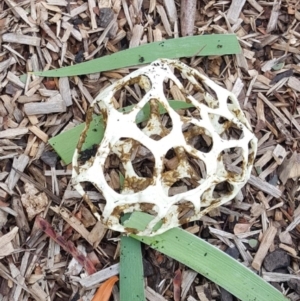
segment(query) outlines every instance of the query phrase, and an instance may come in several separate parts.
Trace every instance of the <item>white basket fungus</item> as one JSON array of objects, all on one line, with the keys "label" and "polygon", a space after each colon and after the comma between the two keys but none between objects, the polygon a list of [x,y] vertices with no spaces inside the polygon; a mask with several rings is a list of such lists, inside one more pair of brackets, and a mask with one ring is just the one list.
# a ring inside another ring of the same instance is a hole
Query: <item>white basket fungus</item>
[{"label": "white basket fungus", "polygon": [[[95,98],[88,112],[86,129],[82,134],[73,158],[73,185],[90,204],[88,189],[94,187],[103,195],[105,202],[101,208],[101,220],[107,227],[116,231],[146,235],[154,235],[191,221],[197,220],[211,210],[233,199],[249,178],[257,147],[257,140],[234,95],[194,69],[176,60],[160,59],[147,66],[137,70],[108,86]],[[93,114],[96,110],[101,111],[105,125],[104,138],[96,148],[96,154],[86,161],[82,160],[82,148]],[[153,219],[144,230],[124,228],[120,220],[121,215],[135,211],[142,211],[153,215]],[[177,99],[192,105],[192,108],[184,110],[174,110],[167,99]],[[125,113],[118,109],[126,97],[126,92],[131,97],[133,104]],[[145,112],[141,109],[150,106],[150,117],[141,123],[136,124],[136,118]],[[124,184],[119,182],[120,173],[124,178]],[[160,224],[159,229],[153,230],[156,224]],[[111,168],[115,162],[116,168]]]}]

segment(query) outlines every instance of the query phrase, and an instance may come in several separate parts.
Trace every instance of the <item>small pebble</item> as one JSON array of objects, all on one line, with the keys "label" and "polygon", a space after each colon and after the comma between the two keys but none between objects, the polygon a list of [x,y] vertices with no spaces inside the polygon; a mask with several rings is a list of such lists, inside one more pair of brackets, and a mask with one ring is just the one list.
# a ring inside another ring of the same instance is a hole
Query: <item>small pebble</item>
[{"label": "small pebble", "polygon": [[279,180],[277,175],[276,173],[273,177],[272,176],[268,182],[270,184],[274,186],[276,186],[277,185]]},{"label": "small pebble", "polygon": [[233,295],[221,287],[220,288],[221,301],[233,301]]},{"label": "small pebble", "polygon": [[290,279],[292,280],[288,281],[288,286],[292,289],[299,295],[300,295],[300,280],[298,279]]},{"label": "small pebble", "polygon": [[143,260],[143,265],[144,273],[144,277],[148,277],[154,274],[154,272],[153,268],[151,264],[148,260],[144,259]]},{"label": "small pebble", "polygon": [[226,253],[230,256],[235,259],[238,259],[239,255],[240,255],[239,250],[235,247],[231,247],[233,248],[228,247],[225,252]]},{"label": "small pebble", "polygon": [[275,270],[283,268],[287,268],[290,264],[290,256],[285,251],[281,249],[278,249],[273,252],[268,254],[265,258],[263,264],[264,267],[267,271],[272,272]]},{"label": "small pebble", "polygon": [[81,50],[79,50],[77,54],[75,56],[75,61],[76,63],[80,63],[83,62],[84,56],[83,57],[84,52]]},{"label": "small pebble", "polygon": [[113,18],[114,17],[114,13],[112,9],[110,8],[101,8],[99,13],[99,17],[97,19],[97,24],[99,27],[106,28]]},{"label": "small pebble", "polygon": [[249,245],[252,249],[256,249],[258,246],[258,241],[255,239],[249,239],[248,243]]},{"label": "small pebble", "polygon": [[203,229],[201,233],[201,237],[204,239],[208,239],[210,236],[210,232],[208,227],[207,227]]},{"label": "small pebble", "polygon": [[271,285],[281,292],[282,292],[282,289],[279,283],[277,282],[270,282]]}]

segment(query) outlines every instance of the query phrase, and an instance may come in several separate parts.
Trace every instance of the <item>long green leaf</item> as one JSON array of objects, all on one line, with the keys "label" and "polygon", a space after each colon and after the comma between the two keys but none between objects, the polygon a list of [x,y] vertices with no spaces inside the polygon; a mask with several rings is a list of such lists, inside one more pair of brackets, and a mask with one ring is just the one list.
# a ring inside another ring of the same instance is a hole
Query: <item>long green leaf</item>
[{"label": "long green leaf", "polygon": [[[152,237],[148,237],[133,235],[130,236],[169,256],[191,268],[222,287],[243,301],[289,301],[282,293],[266,282],[260,277],[254,273],[249,269],[220,250],[201,239],[179,228],[174,228],[162,234]],[[127,227],[143,230],[147,224],[151,221],[153,217],[147,214],[140,212],[136,212],[123,224]]]},{"label": "long green leaf", "polygon": [[[69,164],[72,160],[73,155],[79,139],[80,135],[84,129],[85,123],[79,125],[50,139],[49,144],[54,148],[57,153],[66,164]],[[103,120],[101,116],[95,116],[91,123],[88,131],[86,140],[83,146],[83,150],[89,149],[95,144],[99,144],[103,137],[105,130]],[[149,119],[150,113],[150,106],[148,102],[137,115],[136,120],[137,124]],[[191,108],[192,105],[182,101],[170,100],[169,103],[171,107],[175,110]],[[120,111],[128,112],[134,106],[129,106],[124,108],[120,109]],[[161,114],[166,112],[164,108],[160,105],[159,109]]]},{"label": "long green leaf", "polygon": [[[137,240],[128,236],[121,236],[120,261],[120,301],[126,301],[130,300],[135,301],[145,301],[144,278],[143,259],[141,249],[141,243]],[[121,219],[122,223],[128,219],[131,214],[125,214]],[[120,183],[122,187],[124,183],[123,177],[120,172]]]},{"label": "long green leaf", "polygon": [[174,58],[198,56],[219,55],[236,54],[241,52],[239,44],[236,35],[232,34],[217,34],[215,35],[210,35],[194,36],[172,39],[146,44],[133,48],[122,51],[96,59],[71,66],[61,68],[42,72],[35,72],[33,74],[48,77],[60,77],[80,75],[106,71],[115,69],[128,67],[150,63],[159,58]]},{"label": "long green leaf", "polygon": [[121,237],[120,260],[120,301],[145,301],[144,279],[144,275],[142,259],[141,246],[140,242],[130,237],[123,236]]}]

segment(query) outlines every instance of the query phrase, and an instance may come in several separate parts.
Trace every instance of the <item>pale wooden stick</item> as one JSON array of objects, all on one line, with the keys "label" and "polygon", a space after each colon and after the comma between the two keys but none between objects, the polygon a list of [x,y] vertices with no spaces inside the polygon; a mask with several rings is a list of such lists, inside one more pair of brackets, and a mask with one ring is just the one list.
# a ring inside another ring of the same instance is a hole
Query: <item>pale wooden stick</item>
[{"label": "pale wooden stick", "polygon": [[88,0],[89,11],[90,13],[91,21],[92,29],[96,29],[97,28],[96,15],[93,9],[94,9],[95,6],[96,8],[96,4],[94,0]]},{"label": "pale wooden stick", "polygon": [[166,31],[168,35],[168,36],[172,36],[172,32],[170,24],[165,11],[163,7],[164,6],[158,5],[156,7],[157,11],[161,17],[162,22]]},{"label": "pale wooden stick", "polygon": [[16,136],[23,135],[28,133],[28,128],[16,128],[14,129],[10,129],[4,130],[0,132],[0,139],[7,138],[15,138]]},{"label": "pale wooden stick", "polygon": [[254,0],[247,0],[250,5],[254,7],[257,11],[261,13],[264,10],[263,7]]},{"label": "pale wooden stick", "polygon": [[299,92],[300,92],[300,80],[293,76],[289,78],[287,85],[294,90],[295,90]]},{"label": "pale wooden stick", "polygon": [[145,290],[147,300],[152,301],[166,301],[166,299],[161,295],[156,292],[151,288],[148,285],[147,288]]},{"label": "pale wooden stick", "polygon": [[238,19],[244,5],[246,1],[247,0],[233,0],[231,3],[230,7],[227,14],[227,18],[231,24],[232,24],[236,23]]},{"label": "pale wooden stick", "polygon": [[84,278],[79,281],[81,285],[87,289],[88,289],[102,282],[115,275],[118,275],[119,273],[119,263],[112,265],[93,274]]},{"label": "pale wooden stick", "polygon": [[169,17],[171,24],[174,24],[177,20],[178,19],[177,12],[174,0],[164,0],[164,5],[166,8],[167,13]]},{"label": "pale wooden stick", "polygon": [[132,36],[129,44],[129,48],[137,47],[140,43],[142,36],[144,32],[144,29],[142,25],[137,24],[135,25],[134,26],[132,32]]},{"label": "pale wooden stick", "polygon": [[277,232],[277,228],[272,225],[267,229],[267,230],[264,235],[259,248],[254,258],[252,263],[252,267],[257,270],[260,270],[262,263],[270,247],[274,240],[275,236]]},{"label": "pale wooden stick", "polygon": [[60,93],[66,105],[67,106],[71,106],[72,104],[71,90],[70,89],[69,81],[68,77],[63,77],[59,78],[59,87]]},{"label": "pale wooden stick", "polygon": [[21,44],[35,46],[40,46],[41,40],[40,38],[26,35],[13,33],[7,33],[2,35],[2,41],[4,42]]},{"label": "pale wooden stick", "polygon": [[48,114],[55,113],[59,113],[66,112],[66,106],[65,102],[61,99],[62,100],[56,100],[47,102],[39,103],[26,103],[24,106],[24,110],[25,114],[30,115]]},{"label": "pale wooden stick", "polygon": [[180,14],[181,30],[181,34],[183,37],[193,35],[194,25],[195,21],[195,17],[196,5],[197,1],[195,0],[181,0],[181,10]]},{"label": "pale wooden stick", "polygon": [[267,33],[272,32],[276,27],[278,20],[280,10],[281,6],[281,0],[279,0],[274,1],[272,10],[271,14],[267,27]]}]

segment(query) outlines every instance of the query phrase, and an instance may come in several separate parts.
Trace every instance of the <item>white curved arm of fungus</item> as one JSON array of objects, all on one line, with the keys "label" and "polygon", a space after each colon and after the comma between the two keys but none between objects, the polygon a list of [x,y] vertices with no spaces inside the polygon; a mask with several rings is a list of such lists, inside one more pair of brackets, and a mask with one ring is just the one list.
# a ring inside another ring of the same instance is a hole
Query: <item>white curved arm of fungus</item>
[{"label": "white curved arm of fungus", "polygon": [[[147,66],[133,72],[104,89],[94,100],[88,112],[86,129],[82,134],[73,158],[73,185],[85,199],[89,199],[85,186],[87,182],[91,184],[102,194],[106,201],[100,218],[107,227],[116,231],[152,236],[188,222],[196,220],[211,210],[233,199],[249,178],[257,148],[257,140],[234,95],[194,69],[176,60],[160,59]],[[105,131],[103,139],[97,147],[97,153],[87,161],[81,160],[82,148],[94,111],[100,108],[105,124]],[[141,210],[154,216],[145,229],[125,229],[119,219],[124,213],[128,213]],[[118,170],[124,175],[124,183],[121,189],[113,189],[113,185],[107,182],[108,177],[106,159],[113,154],[123,168]],[[137,99],[135,92],[129,89],[129,85],[133,86],[144,93],[129,112],[120,112],[114,107],[123,88]],[[177,95],[186,102],[193,105],[193,109],[177,112],[171,108],[166,96],[166,86],[169,82],[170,92],[176,86]],[[150,176],[142,174],[134,167],[133,159],[137,156],[140,162],[147,158],[153,166]],[[136,125],[136,116],[148,102],[150,106],[150,116],[148,120]],[[159,111],[159,107],[164,108],[167,118],[163,118]],[[153,227],[158,224],[162,225],[158,229]]]}]

